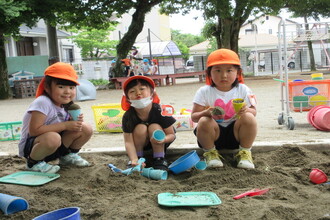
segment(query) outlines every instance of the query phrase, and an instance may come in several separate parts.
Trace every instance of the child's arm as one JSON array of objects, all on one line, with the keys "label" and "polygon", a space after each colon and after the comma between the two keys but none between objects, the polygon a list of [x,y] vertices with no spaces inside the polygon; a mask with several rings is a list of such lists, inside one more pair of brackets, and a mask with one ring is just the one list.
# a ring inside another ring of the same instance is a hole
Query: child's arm
[{"label": "child's arm", "polygon": [[249,106],[251,107],[243,106],[239,112],[236,114],[240,116],[245,113],[249,112],[253,114],[255,117],[257,113],[255,106]]},{"label": "child's arm", "polygon": [[78,121],[67,121],[54,124],[46,125],[44,124],[47,116],[40,112],[36,111],[32,111],[31,114],[31,118],[29,126],[29,135],[32,136],[38,136],[45,133],[50,132],[61,132],[65,130],[74,131],[81,131],[82,127],[82,120]]},{"label": "child's arm", "polygon": [[213,109],[214,108],[207,108],[204,106],[202,106],[198,104],[194,103],[193,106],[192,112],[191,114],[191,118],[193,122],[198,123],[199,119],[204,116],[208,117],[212,117],[211,113]]},{"label": "child's arm", "polygon": [[133,134],[131,133],[123,133],[124,137],[125,147],[127,154],[130,160],[132,165],[134,166],[138,165],[138,159],[136,150],[134,145]]}]

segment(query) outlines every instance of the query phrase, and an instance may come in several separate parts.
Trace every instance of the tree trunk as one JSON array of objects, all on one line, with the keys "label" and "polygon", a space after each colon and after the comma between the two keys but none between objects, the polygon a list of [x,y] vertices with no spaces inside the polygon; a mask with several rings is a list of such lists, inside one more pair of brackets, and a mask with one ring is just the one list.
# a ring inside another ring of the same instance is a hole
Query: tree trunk
[{"label": "tree trunk", "polygon": [[10,96],[10,88],[8,80],[8,72],[6,60],[5,45],[5,41],[3,33],[0,30],[0,98],[1,100],[6,99],[8,99]]},{"label": "tree trunk", "polygon": [[54,57],[58,58],[59,61],[58,41],[57,38],[57,34],[56,27],[51,26],[48,22],[46,22],[47,28],[47,36],[48,50],[49,58]]},{"label": "tree trunk", "polygon": [[134,44],[137,37],[143,29],[144,25],[145,17],[147,10],[139,9],[137,8],[132,17],[132,21],[129,27],[127,32],[124,35],[117,46],[117,60],[115,70],[115,74],[116,78],[119,74],[120,76],[120,71],[122,71],[121,65],[121,59],[122,59],[126,58],[131,48]]},{"label": "tree trunk", "polygon": [[[314,58],[313,48],[312,41],[308,40],[310,41],[307,41],[308,47],[310,58],[310,70],[312,71],[316,71],[315,59]],[[307,18],[305,15],[304,18],[305,26],[306,34],[309,29],[309,25],[307,23]]]},{"label": "tree trunk", "polygon": [[225,19],[219,19],[218,27],[216,27],[220,30],[219,41],[217,37],[217,44],[218,48],[225,48],[230,49],[238,53],[238,42],[239,30],[240,24],[232,20],[232,19],[227,18]]}]

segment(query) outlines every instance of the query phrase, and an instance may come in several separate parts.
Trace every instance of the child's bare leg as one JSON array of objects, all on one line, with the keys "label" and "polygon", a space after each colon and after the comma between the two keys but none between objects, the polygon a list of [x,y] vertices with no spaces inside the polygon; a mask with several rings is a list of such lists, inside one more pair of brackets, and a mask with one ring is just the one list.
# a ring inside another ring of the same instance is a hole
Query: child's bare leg
[{"label": "child's bare leg", "polygon": [[[133,132],[133,136],[135,148],[136,148],[137,154],[143,153],[143,150],[146,143],[148,139],[148,131],[147,133],[148,127],[146,125],[142,124],[138,124],[135,128]],[[138,155],[139,156],[141,157],[142,156]]]},{"label": "child's bare leg", "polygon": [[223,167],[223,164],[220,158],[220,156],[214,145],[214,142],[218,139],[220,134],[220,130],[218,125],[213,118],[207,117],[203,117],[198,121],[197,132],[197,138],[202,147],[205,152],[203,155],[206,160],[208,167],[215,167],[213,168],[219,167]]},{"label": "child's bare leg", "polygon": [[30,154],[30,158],[36,161],[39,161],[52,154],[56,151],[61,144],[61,137],[58,133],[54,132],[47,132],[37,137],[34,142],[34,146]]},{"label": "child's bare leg", "polygon": [[[155,154],[160,153],[164,153],[164,144],[152,143],[152,147],[154,155]],[[152,137],[153,132],[158,129],[163,130],[160,125],[156,124],[153,124],[149,125],[148,129],[149,137]]]},{"label": "child's bare leg", "polygon": [[249,169],[253,169],[255,168],[252,157],[251,150],[254,141],[257,133],[257,123],[255,118],[253,114],[250,113],[246,113],[241,116],[239,120],[237,120],[234,126],[234,133],[235,137],[240,143],[240,147],[239,151],[236,156],[238,162],[237,167],[240,168]]},{"label": "child's bare leg", "polygon": [[218,124],[215,121],[215,120],[209,117],[202,117],[198,122],[197,130],[197,134],[196,134],[198,141],[205,150],[208,150],[214,148],[214,142],[219,138],[220,132]]},{"label": "child's bare leg", "polygon": [[70,131],[66,131],[62,136],[62,142],[64,146],[74,150],[80,150],[85,143],[90,139],[93,133],[93,130],[90,124],[83,123],[82,130],[78,132]]},{"label": "child's bare leg", "polygon": [[236,139],[240,142],[240,146],[243,148],[251,148],[256,137],[257,133],[257,124],[256,119],[254,115],[250,113],[246,113],[241,116],[239,120],[236,121],[234,128],[234,134]]}]

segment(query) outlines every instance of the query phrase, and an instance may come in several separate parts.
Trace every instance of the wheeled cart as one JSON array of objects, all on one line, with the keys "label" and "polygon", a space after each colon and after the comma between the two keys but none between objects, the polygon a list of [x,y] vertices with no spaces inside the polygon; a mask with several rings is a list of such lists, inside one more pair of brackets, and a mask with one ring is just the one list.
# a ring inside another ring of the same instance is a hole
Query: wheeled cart
[{"label": "wheeled cart", "polygon": [[289,81],[288,76],[288,70],[287,65],[282,65],[287,63],[287,55],[286,53],[287,49],[286,36],[285,23],[285,19],[281,19],[281,20],[278,26],[279,32],[279,43],[278,47],[279,61],[280,66],[279,70],[281,85],[281,99],[282,111],[278,117],[278,125],[286,125],[289,130],[293,130],[295,126],[294,120],[290,115],[290,111],[299,112],[308,111],[316,106],[323,105],[330,105],[330,80],[324,80],[323,77],[318,77],[312,78],[315,80],[297,80]]}]

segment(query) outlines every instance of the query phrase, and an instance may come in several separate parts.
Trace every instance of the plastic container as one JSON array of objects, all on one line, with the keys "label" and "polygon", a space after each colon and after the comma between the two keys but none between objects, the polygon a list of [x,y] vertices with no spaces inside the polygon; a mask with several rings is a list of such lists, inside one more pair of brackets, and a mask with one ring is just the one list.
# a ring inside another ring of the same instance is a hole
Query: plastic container
[{"label": "plastic container", "polygon": [[313,73],[315,74],[311,74],[311,79],[314,80],[323,80],[324,78],[323,77],[323,73]]},{"label": "plastic container", "polygon": [[121,104],[117,103],[109,103],[111,104],[96,105],[92,106],[92,108],[94,115],[94,119],[96,127],[97,132],[122,132],[122,117],[125,112],[121,107]]},{"label": "plastic container", "polygon": [[[303,111],[309,111],[314,107],[320,105],[330,105],[330,80],[308,80],[304,81],[288,82],[289,88],[289,93],[290,109],[296,112]],[[306,97],[308,98],[308,102],[306,102]]]},{"label": "plastic container", "polygon": [[321,107],[323,108],[318,108],[311,117],[311,120],[314,126],[315,126],[320,130],[326,131],[330,131],[330,107]]},{"label": "plastic container", "polygon": [[169,170],[171,170],[174,174],[178,174],[187,170],[195,166],[200,160],[200,159],[195,149],[192,151],[187,153],[176,160],[169,166]]},{"label": "plastic container", "polygon": [[316,184],[320,184],[326,182],[328,179],[327,175],[321,170],[316,168],[314,168],[310,173],[309,177],[311,182],[315,183]]},{"label": "plastic container", "polygon": [[80,220],[80,208],[78,207],[67,207],[69,208],[64,208],[49,212],[39,216],[33,219],[34,220]]},{"label": "plastic container", "polygon": [[168,175],[167,171],[164,170],[154,169],[151,167],[149,168],[143,168],[141,174],[142,176],[155,180],[166,180],[168,176]]},{"label": "plastic container", "polygon": [[163,130],[158,129],[154,131],[152,135],[153,138],[158,141],[162,141],[164,140],[166,136]]},{"label": "plastic container", "polygon": [[0,194],[0,208],[6,216],[7,215],[12,214],[21,211],[26,210],[30,207],[29,206],[28,202],[24,199],[23,198],[5,194],[1,193]]},{"label": "plastic container", "polygon": [[21,136],[22,124],[22,122],[21,121],[18,121],[14,122],[0,123],[0,141],[17,140],[19,140]]}]

